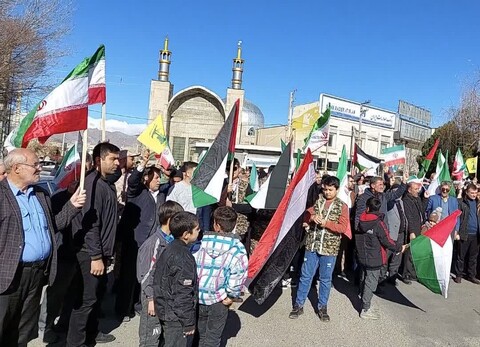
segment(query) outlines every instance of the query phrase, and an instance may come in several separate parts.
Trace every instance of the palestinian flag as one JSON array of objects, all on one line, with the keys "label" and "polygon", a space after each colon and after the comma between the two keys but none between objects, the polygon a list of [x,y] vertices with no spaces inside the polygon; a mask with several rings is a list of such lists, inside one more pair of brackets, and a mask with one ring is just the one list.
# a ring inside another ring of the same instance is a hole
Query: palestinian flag
[{"label": "palestinian flag", "polygon": [[420,168],[418,175],[418,177],[422,178],[425,177],[426,173],[427,173],[432,160],[433,160],[434,156],[439,144],[440,139],[436,139],[436,140],[433,146],[428,154],[423,161]]},{"label": "palestinian flag", "polygon": [[191,184],[194,207],[198,208],[219,202],[225,177],[227,160],[233,158],[234,153],[238,120],[239,106],[240,100],[237,100],[223,126],[220,130],[216,138],[194,172]]},{"label": "palestinian flag", "polygon": [[308,191],[315,179],[315,174],[313,162],[313,156],[308,149],[305,157],[299,169],[295,175],[276,211],[249,260],[248,275],[247,283],[254,298],[258,304],[262,304],[270,294],[281,279],[283,275],[288,268],[302,241],[303,237],[302,225]]},{"label": "palestinian flag", "polygon": [[81,168],[81,158],[80,156],[81,146],[78,142],[74,145],[66,152],[53,180],[54,184],[56,185],[57,189],[66,189],[70,183],[80,178]]},{"label": "palestinian flag", "polygon": [[27,146],[30,140],[36,138],[43,144],[51,135],[87,129],[88,111],[89,105],[106,102],[105,72],[105,48],[102,44],[92,57],[84,60],[70,72],[60,85],[51,92],[45,99],[40,102],[23,118],[18,127],[14,130],[10,139],[13,146],[17,148]]},{"label": "palestinian flag", "polygon": [[287,145],[286,144],[283,140],[282,138],[281,140],[281,151],[283,152],[286,148]]},{"label": "palestinian flag", "polygon": [[466,169],[466,164],[465,162],[462,154],[460,148],[458,148],[455,156],[452,175],[453,176],[455,180],[463,180],[464,177],[468,177],[468,172]]},{"label": "palestinian flag", "polygon": [[257,192],[259,189],[259,184],[258,173],[255,162],[253,162],[252,165],[250,173],[250,177],[249,181],[251,189],[255,192]]},{"label": "palestinian flag", "polygon": [[382,149],[381,153],[384,157],[384,159],[385,165],[390,166],[402,164],[405,164],[406,160],[406,153],[405,146],[403,145],[397,145],[399,146],[395,146],[387,148]]},{"label": "palestinian flag", "polygon": [[327,109],[323,113],[314,124],[308,136],[304,141],[305,145],[304,144],[304,149],[309,148],[313,152],[317,150],[327,144],[329,140],[329,131],[330,109],[330,104]]},{"label": "palestinian flag", "polygon": [[288,143],[287,147],[282,153],[277,164],[266,180],[257,192],[246,197],[246,201],[248,201],[253,208],[260,209],[275,209],[277,208],[285,193],[291,164],[291,143]]},{"label": "palestinian flag", "polygon": [[356,144],[355,143],[354,149],[353,164],[362,172],[366,170],[376,170],[379,165],[381,161],[380,159],[367,154]]},{"label": "palestinian flag", "polygon": [[447,298],[450,273],[453,251],[453,243],[451,238],[451,234],[457,222],[457,219],[461,213],[459,209],[426,232],[412,240],[410,244],[412,257],[418,280],[422,284],[435,293],[440,294]]}]

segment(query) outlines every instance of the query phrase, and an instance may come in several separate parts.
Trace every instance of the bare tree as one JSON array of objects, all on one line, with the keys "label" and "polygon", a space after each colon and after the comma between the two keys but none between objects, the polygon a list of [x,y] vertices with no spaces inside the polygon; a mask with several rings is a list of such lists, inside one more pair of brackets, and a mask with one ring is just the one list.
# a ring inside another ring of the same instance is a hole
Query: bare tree
[{"label": "bare tree", "polygon": [[51,80],[48,75],[49,70],[58,63],[59,59],[67,53],[62,40],[69,31],[71,24],[71,2],[61,0],[0,0],[0,121],[1,125],[0,144],[3,145],[4,138],[10,130],[9,121],[14,108],[15,101],[19,95],[24,100],[29,97],[34,97],[39,93],[44,93],[50,86]]}]

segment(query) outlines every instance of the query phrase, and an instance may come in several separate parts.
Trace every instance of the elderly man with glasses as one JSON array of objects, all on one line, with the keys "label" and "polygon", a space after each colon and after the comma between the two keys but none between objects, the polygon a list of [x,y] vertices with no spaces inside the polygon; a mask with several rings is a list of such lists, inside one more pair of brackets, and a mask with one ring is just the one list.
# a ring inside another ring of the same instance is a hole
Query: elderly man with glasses
[{"label": "elderly man with glasses", "polygon": [[48,193],[34,184],[39,181],[41,168],[38,157],[29,149],[15,149],[9,153],[4,162],[6,173],[6,179],[0,181],[0,335],[0,346],[26,346],[29,341],[37,337],[38,329],[39,306],[43,285],[54,282],[57,266],[57,247],[55,233],[59,230],[66,228],[72,220],[80,211],[86,200],[85,194],[77,191],[58,214],[53,216],[51,202]]},{"label": "elderly man with glasses", "polygon": [[[457,199],[454,195],[450,195],[451,188],[451,182],[445,181],[441,183],[438,194],[429,197],[426,209],[426,219],[434,211],[439,207],[443,210],[440,218],[442,220],[451,214],[459,208]],[[455,239],[458,239],[458,232],[460,225],[460,218],[457,218],[457,223],[455,229]]]}]

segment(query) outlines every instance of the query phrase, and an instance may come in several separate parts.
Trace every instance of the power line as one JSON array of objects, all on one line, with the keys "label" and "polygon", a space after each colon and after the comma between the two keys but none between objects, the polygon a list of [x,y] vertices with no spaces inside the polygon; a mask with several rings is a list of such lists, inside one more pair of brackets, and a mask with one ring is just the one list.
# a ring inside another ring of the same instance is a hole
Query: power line
[{"label": "power line", "polygon": [[[132,119],[137,119],[147,121],[147,119],[146,117],[142,117],[126,115],[114,113],[106,112],[107,115],[110,115],[123,118]],[[97,110],[90,109],[89,112],[101,113],[101,111]]]}]

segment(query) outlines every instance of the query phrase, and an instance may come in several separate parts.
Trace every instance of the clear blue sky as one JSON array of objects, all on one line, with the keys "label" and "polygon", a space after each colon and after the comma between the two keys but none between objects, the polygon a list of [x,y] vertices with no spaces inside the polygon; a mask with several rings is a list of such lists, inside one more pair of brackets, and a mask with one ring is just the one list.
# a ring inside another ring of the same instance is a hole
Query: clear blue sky
[{"label": "clear blue sky", "polygon": [[191,85],[204,85],[224,98],[231,79],[232,59],[235,55],[237,41],[242,40],[245,63],[243,87],[246,91],[246,97],[258,105],[264,113],[266,124],[287,123],[289,92],[297,88],[296,104],[317,101],[320,93],[327,93],[358,101],[370,99],[373,105],[393,110],[397,108],[399,98],[431,110],[433,114],[433,126],[445,123],[445,110],[458,105],[463,85],[480,70],[480,20],[480,3],[476,1],[312,1],[175,1],[158,1],[104,0],[100,1],[78,1],[73,16],[73,29],[66,42],[73,53],[62,62],[55,74],[60,79],[82,59],[92,54],[100,43],[106,44],[107,74],[107,112],[135,117],[127,118],[108,115],[110,119],[124,120],[130,123],[145,123],[147,118],[150,80],[157,77],[159,51],[167,34],[170,40],[170,49],[173,53],[170,79],[178,91]]}]

